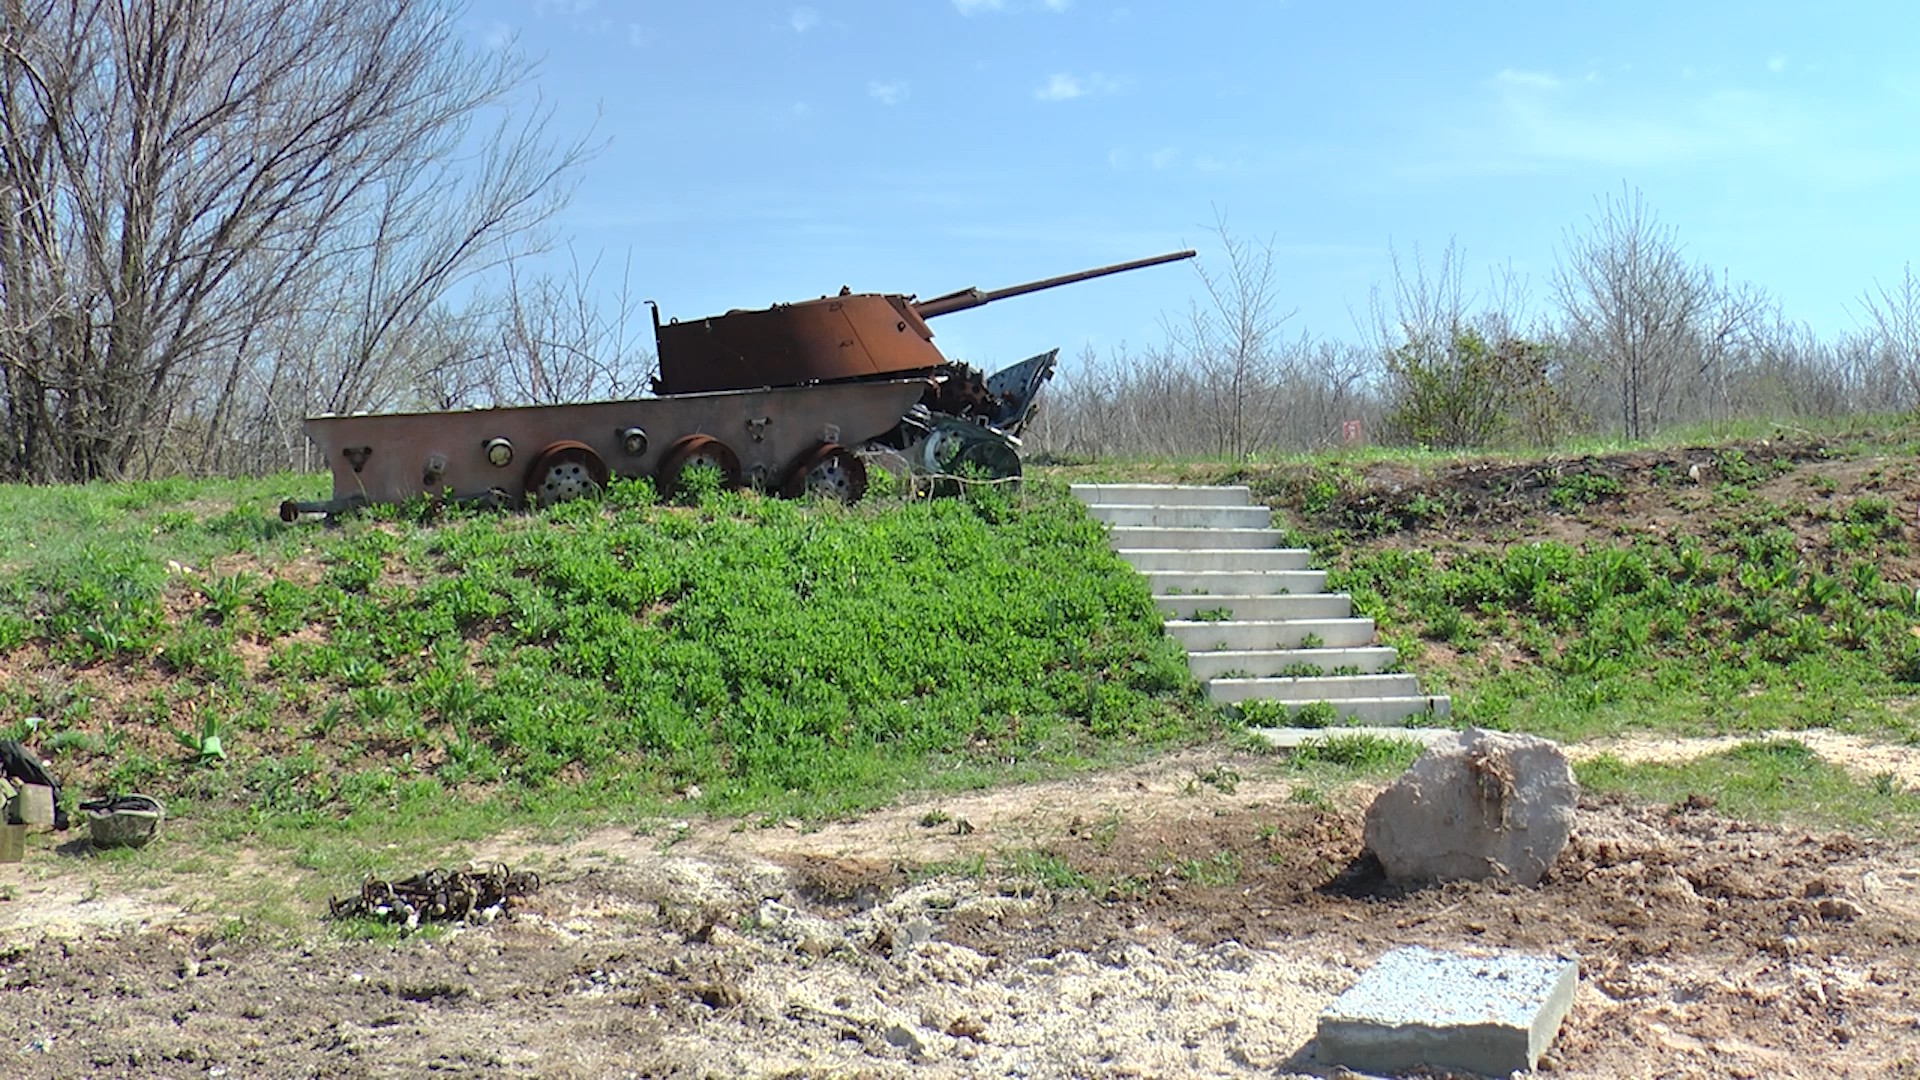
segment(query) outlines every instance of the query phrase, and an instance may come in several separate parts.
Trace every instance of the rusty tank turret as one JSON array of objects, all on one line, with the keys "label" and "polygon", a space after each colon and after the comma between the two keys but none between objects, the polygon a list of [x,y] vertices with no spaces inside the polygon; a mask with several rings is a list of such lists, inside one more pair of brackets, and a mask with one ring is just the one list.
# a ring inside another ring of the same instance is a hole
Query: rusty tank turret
[{"label": "rusty tank turret", "polygon": [[1018,475],[1017,437],[1031,414],[1039,389],[1054,373],[1058,350],[1042,353],[990,375],[946,358],[933,343],[932,318],[1035,292],[1194,257],[1195,251],[1185,250],[987,291],[970,287],[922,301],[911,295],[841,291],[839,295],[686,321],[655,322],[659,375],[654,388],[662,395],[793,385],[834,384],[924,375],[931,383],[900,428],[875,441],[904,453],[916,472],[951,473],[970,466],[996,480]]}]

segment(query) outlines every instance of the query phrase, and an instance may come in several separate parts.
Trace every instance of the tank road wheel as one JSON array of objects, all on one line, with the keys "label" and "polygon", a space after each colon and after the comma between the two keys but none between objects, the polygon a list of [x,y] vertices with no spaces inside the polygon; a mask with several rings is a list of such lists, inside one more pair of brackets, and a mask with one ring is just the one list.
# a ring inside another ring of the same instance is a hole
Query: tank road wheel
[{"label": "tank road wheel", "polygon": [[551,443],[536,456],[527,474],[526,491],[529,503],[545,507],[576,498],[596,495],[606,487],[610,479],[609,470],[597,453],[584,443],[569,440]]},{"label": "tank road wheel", "polygon": [[813,451],[801,456],[790,470],[781,490],[783,497],[794,498],[815,495],[849,505],[858,501],[865,495],[868,480],[866,465],[857,454],[845,447],[832,443],[824,443]]},{"label": "tank road wheel", "polygon": [[958,494],[968,480],[1015,481],[1021,476],[1021,465],[1014,441],[998,430],[949,417],[936,419],[924,441],[907,452],[917,460],[917,470],[933,475],[933,492],[942,495]]},{"label": "tank road wheel", "polygon": [[855,452],[866,468],[870,483],[869,489],[877,471],[885,477],[881,482],[881,494],[907,498],[914,493],[913,469],[908,457],[899,450],[880,442],[867,442]]},{"label": "tank road wheel", "polygon": [[658,477],[662,495],[678,494],[687,471],[702,467],[714,469],[719,475],[721,488],[726,491],[739,487],[742,477],[740,461],[736,453],[719,440],[707,435],[689,435],[675,442],[663,455]]}]

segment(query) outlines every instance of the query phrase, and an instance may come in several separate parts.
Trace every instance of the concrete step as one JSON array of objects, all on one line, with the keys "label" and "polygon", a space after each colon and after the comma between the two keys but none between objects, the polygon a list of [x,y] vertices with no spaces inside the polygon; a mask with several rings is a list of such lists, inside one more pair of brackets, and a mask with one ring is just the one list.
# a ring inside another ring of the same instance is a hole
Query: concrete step
[{"label": "concrete step", "polygon": [[1234,549],[1276,549],[1281,534],[1267,528],[1217,528],[1126,526],[1116,525],[1109,529],[1109,542],[1117,550],[1154,549],[1171,549],[1181,551]]},{"label": "concrete step", "polygon": [[1117,526],[1156,526],[1178,528],[1228,529],[1265,529],[1270,527],[1272,510],[1264,506],[1177,506],[1100,504],[1088,507],[1089,514],[1096,520]]},{"label": "concrete step", "polygon": [[1359,675],[1291,677],[1216,678],[1208,682],[1210,696],[1216,701],[1231,702],[1249,699],[1294,702],[1332,701],[1352,699],[1420,696],[1417,677],[1410,674],[1368,674]]},{"label": "concrete step", "polygon": [[[1191,571],[1169,570],[1142,571],[1156,594],[1173,595],[1261,596],[1324,590],[1325,586],[1325,571],[1289,570],[1267,571]],[[1309,589],[1301,586],[1304,574],[1318,575],[1318,584]]]},{"label": "concrete step", "polygon": [[1074,497],[1087,504],[1240,506],[1251,505],[1250,489],[1243,486],[1162,485],[1157,484],[1073,484],[1069,486]]},{"label": "concrete step", "polygon": [[[1325,593],[1326,573],[1309,569],[1310,552],[1283,548],[1267,507],[1253,504],[1248,489],[1175,485],[1078,484],[1071,488],[1095,519],[1107,523],[1109,541],[1122,558],[1149,579],[1157,607],[1166,615],[1165,630],[1187,650],[1190,669],[1217,702],[1261,700],[1297,705],[1323,701],[1333,706],[1342,726],[1328,729],[1276,729],[1269,733],[1277,742],[1383,729],[1351,726],[1405,724],[1410,717],[1429,722],[1450,715],[1449,698],[1420,694],[1416,676],[1382,672],[1396,661],[1394,650],[1374,645],[1375,627],[1371,619],[1352,618],[1350,597]],[[1362,675],[1280,675],[1309,665],[1325,672],[1349,667]]]},{"label": "concrete step", "polygon": [[[1384,725],[1403,724],[1412,719],[1426,721],[1444,721],[1450,714],[1450,699],[1444,696],[1406,695],[1402,696],[1333,699],[1328,702],[1335,710],[1341,724]],[[1289,705],[1304,705],[1308,702],[1288,702]],[[1227,700],[1215,697],[1216,702]]]},{"label": "concrete step", "polygon": [[1310,635],[1317,637],[1323,646],[1344,647],[1372,645],[1375,632],[1373,620],[1364,618],[1255,621],[1204,621],[1168,620],[1164,628],[1190,653],[1217,650],[1253,651],[1302,648],[1302,641]]},{"label": "concrete step", "polygon": [[1307,569],[1313,555],[1308,549],[1250,548],[1214,550],[1142,549],[1124,548],[1116,552],[1121,558],[1142,573],[1258,573],[1273,570]]},{"label": "concrete step", "polygon": [[1250,733],[1261,737],[1279,749],[1294,749],[1306,744],[1344,736],[1363,736],[1377,738],[1407,739],[1425,746],[1454,733],[1453,729],[1392,726],[1349,725],[1329,728],[1250,728]]},{"label": "concrete step", "polygon": [[1329,672],[1341,668],[1352,668],[1364,673],[1376,673],[1396,662],[1397,650],[1381,646],[1351,648],[1283,649],[1251,651],[1218,650],[1192,653],[1189,657],[1189,668],[1197,679],[1204,680],[1233,676],[1250,677],[1271,677],[1307,664]]},{"label": "concrete step", "polygon": [[[1324,580],[1314,582],[1312,578],[1301,578],[1303,584],[1311,583],[1312,587],[1298,589],[1296,594],[1251,596],[1175,595],[1154,595],[1156,605],[1166,617],[1187,620],[1200,620],[1208,617],[1202,613],[1225,614],[1219,621],[1263,621],[1309,619],[1344,619],[1352,615],[1351,598],[1344,594],[1329,594],[1318,591]],[[1316,571],[1290,572],[1301,575],[1320,574]]]}]

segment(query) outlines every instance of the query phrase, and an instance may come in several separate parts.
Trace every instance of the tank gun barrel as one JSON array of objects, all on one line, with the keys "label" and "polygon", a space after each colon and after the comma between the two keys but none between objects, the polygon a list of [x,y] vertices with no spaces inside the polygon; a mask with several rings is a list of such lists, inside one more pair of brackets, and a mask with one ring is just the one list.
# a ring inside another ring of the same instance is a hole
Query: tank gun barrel
[{"label": "tank gun barrel", "polygon": [[927,300],[914,302],[912,308],[923,319],[976,307],[999,300],[1105,276],[1191,258],[1197,253],[1189,249],[1059,276],[985,292],[971,287]]}]

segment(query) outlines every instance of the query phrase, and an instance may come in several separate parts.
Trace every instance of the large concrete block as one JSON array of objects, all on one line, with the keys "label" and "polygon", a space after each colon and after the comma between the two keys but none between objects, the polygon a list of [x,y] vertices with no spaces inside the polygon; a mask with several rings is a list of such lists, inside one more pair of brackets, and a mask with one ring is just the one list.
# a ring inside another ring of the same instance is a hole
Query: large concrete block
[{"label": "large concrete block", "polygon": [[1565,847],[1573,826],[1578,787],[1563,751],[1552,741],[1530,736],[1471,729],[1435,743],[1368,806],[1363,839],[1393,881],[1424,881],[1502,879],[1525,885],[1535,885]]},{"label": "large concrete block", "polygon": [[1384,954],[1364,977],[1322,1012],[1318,1022],[1317,1059],[1363,1072],[1398,1073],[1423,1065],[1500,1076],[1533,1069],[1554,1038],[1574,999],[1578,964],[1572,959],[1508,954],[1477,957],[1410,946]]},{"label": "large concrete block", "polygon": [[55,806],[52,787],[15,781],[13,786],[18,789],[8,807],[7,823],[16,824],[50,826],[55,823]]}]

